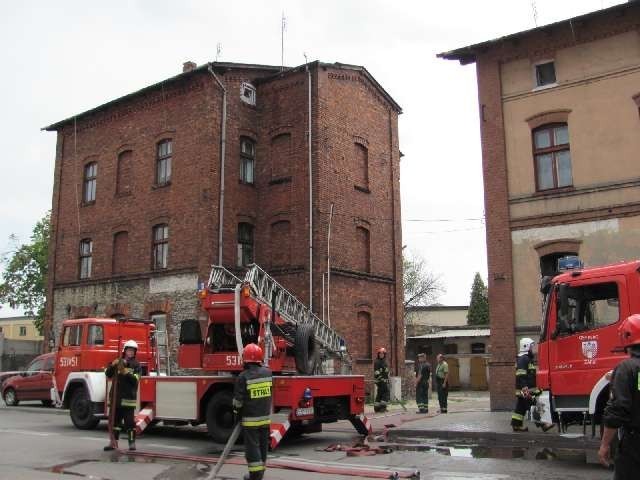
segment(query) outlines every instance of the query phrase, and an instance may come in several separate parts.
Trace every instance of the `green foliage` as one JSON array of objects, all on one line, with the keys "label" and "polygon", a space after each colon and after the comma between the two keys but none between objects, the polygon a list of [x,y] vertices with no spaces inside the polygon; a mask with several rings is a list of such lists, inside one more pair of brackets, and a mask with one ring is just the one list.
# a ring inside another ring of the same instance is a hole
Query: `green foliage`
[{"label": "green foliage", "polygon": [[10,240],[14,246],[11,252],[4,254],[2,260],[4,267],[0,284],[0,304],[9,304],[11,308],[23,308],[26,315],[34,316],[36,328],[42,335],[45,309],[46,279],[48,264],[48,250],[50,234],[50,211],[34,227],[30,238],[30,242],[22,245],[18,245],[17,237],[11,235]]},{"label": "green foliage", "polygon": [[414,306],[423,306],[433,304],[444,291],[440,278],[427,270],[427,267],[424,259],[417,255],[408,255],[403,252],[403,273],[404,303],[405,315],[408,308]]},{"label": "green foliage", "polygon": [[487,288],[479,273],[476,273],[474,277],[473,283],[471,291],[471,296],[468,314],[467,316],[469,325],[489,325],[489,314],[488,293]]}]

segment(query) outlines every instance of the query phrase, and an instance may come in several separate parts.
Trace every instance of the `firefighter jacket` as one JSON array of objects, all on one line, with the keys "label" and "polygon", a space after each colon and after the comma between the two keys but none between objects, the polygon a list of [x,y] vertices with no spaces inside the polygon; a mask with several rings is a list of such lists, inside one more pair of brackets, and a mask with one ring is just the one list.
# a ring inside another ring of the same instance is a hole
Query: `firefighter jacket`
[{"label": "firefighter jacket", "polygon": [[618,428],[623,427],[630,430],[640,430],[640,354],[631,354],[634,355],[620,363],[614,370],[611,380],[611,385],[610,398],[605,409],[603,418],[605,426],[613,428]]},{"label": "firefighter jacket", "polygon": [[389,378],[389,369],[385,358],[377,358],[374,363],[374,379],[375,383],[388,382]]},{"label": "firefighter jacket", "polygon": [[235,383],[234,388],[233,404],[234,410],[240,414],[242,427],[254,428],[267,426],[271,423],[270,419],[272,396],[272,374],[270,369],[259,364],[249,363],[245,368],[238,376]]},{"label": "firefighter jacket", "polygon": [[423,386],[427,386],[428,384],[431,373],[431,368],[429,363],[425,362],[424,363],[418,362],[416,369],[416,377],[420,376],[419,385]]},{"label": "firefighter jacket", "polygon": [[521,397],[523,394],[522,390],[526,387],[528,388],[531,395],[538,395],[542,392],[536,387],[536,376],[537,368],[534,362],[534,354],[526,353],[518,356],[516,363],[515,383],[516,395]]},{"label": "firefighter jacket", "polygon": [[137,394],[138,384],[141,372],[141,368],[139,363],[135,358],[128,360],[122,357],[120,365],[114,366],[110,364],[105,370],[105,375],[112,379],[117,373],[117,391],[116,406],[125,407],[133,408],[137,406]]}]

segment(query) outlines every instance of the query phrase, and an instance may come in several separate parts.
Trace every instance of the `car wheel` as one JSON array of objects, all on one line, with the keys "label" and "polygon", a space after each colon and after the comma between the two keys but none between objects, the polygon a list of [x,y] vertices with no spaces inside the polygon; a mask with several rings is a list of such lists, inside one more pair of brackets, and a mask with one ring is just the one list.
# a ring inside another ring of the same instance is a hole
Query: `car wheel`
[{"label": "car wheel", "polygon": [[43,406],[47,407],[51,407],[53,405],[53,401],[51,400],[41,400]]},{"label": "car wheel", "polygon": [[83,387],[75,389],[72,395],[70,403],[70,415],[72,422],[78,429],[85,430],[90,430],[95,428],[99,424],[99,419],[93,415],[93,405],[85,388]]},{"label": "car wheel", "polygon": [[15,406],[19,404],[19,402],[17,398],[15,390],[12,388],[8,388],[4,393],[4,401],[7,406]]}]

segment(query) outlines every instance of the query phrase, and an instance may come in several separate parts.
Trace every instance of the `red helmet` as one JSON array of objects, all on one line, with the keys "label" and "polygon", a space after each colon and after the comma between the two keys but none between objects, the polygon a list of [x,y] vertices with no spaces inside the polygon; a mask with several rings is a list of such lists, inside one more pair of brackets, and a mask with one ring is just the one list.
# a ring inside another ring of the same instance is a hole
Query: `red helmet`
[{"label": "red helmet", "polygon": [[626,318],[619,327],[618,331],[622,345],[625,348],[635,345],[640,345],[640,314],[635,314]]},{"label": "red helmet", "polygon": [[377,354],[382,354],[386,355],[387,351],[384,347],[382,347],[378,349]]},{"label": "red helmet", "polygon": [[256,344],[252,343],[245,346],[243,350],[243,363],[262,363],[263,357],[263,352],[261,348]]}]

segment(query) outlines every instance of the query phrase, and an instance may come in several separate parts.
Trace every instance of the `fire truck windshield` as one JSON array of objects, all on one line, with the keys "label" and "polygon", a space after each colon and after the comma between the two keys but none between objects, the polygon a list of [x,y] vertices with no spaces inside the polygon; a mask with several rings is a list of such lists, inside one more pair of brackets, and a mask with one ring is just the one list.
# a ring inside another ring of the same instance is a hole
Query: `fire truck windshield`
[{"label": "fire truck windshield", "polygon": [[619,311],[618,288],[616,282],[608,282],[576,286],[568,286],[566,302],[567,306],[567,314],[562,318],[560,300],[557,307],[558,320],[558,335],[569,335],[599,328],[616,323],[619,319]]}]

